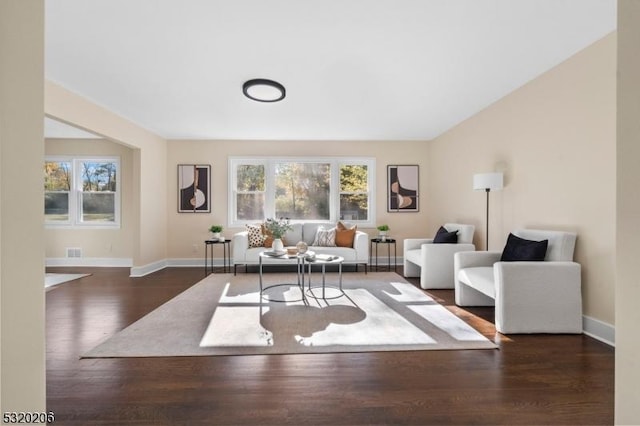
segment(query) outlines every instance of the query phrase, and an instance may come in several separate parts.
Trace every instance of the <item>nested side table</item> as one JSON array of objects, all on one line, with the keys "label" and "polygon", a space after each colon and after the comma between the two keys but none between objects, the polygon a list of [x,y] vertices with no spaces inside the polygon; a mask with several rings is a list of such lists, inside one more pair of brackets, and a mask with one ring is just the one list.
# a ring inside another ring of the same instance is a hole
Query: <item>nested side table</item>
[{"label": "nested side table", "polygon": [[223,272],[225,273],[230,272],[231,261],[230,260],[230,244],[231,240],[225,239],[224,241],[216,240],[205,240],[205,277],[209,272],[209,263],[210,265],[210,273],[214,273],[213,250],[214,245],[218,244],[222,244],[223,248]]},{"label": "nested side table", "polygon": [[370,241],[370,251],[369,249],[370,256],[369,263],[372,270],[374,265],[372,257],[373,255],[373,248],[375,245],[375,270],[378,271],[378,246],[381,244],[385,244],[387,248],[387,266],[386,270],[391,271],[391,248],[393,244],[394,264],[394,271],[397,272],[397,263],[396,240],[392,238],[387,238],[383,241],[382,238],[372,238]]}]

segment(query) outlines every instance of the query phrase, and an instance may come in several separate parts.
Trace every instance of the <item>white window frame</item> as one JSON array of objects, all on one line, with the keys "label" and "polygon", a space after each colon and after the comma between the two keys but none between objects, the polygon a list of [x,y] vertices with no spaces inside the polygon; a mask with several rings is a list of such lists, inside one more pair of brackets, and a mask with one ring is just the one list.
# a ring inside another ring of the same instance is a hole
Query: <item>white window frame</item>
[{"label": "white window frame", "polygon": [[[45,216],[45,224],[47,228],[93,229],[109,229],[120,228],[121,224],[121,188],[122,184],[121,175],[121,162],[119,157],[109,156],[104,157],[100,156],[46,156],[44,162],[67,162],[71,163],[71,189],[68,191],[69,195],[69,219],[66,221],[47,221]],[[113,192],[114,196],[114,222],[86,222],[82,220],[82,198],[85,191],[82,190],[83,177],[82,176],[82,162],[112,163],[116,163],[116,190]]]},{"label": "white window frame", "polygon": [[339,221],[340,196],[341,192],[340,183],[340,167],[344,165],[367,165],[368,186],[367,192],[369,204],[367,220],[344,220],[347,222],[356,224],[364,228],[375,227],[376,219],[376,160],[372,157],[251,157],[229,157],[228,162],[228,227],[242,227],[246,224],[253,223],[260,219],[248,220],[241,220],[237,218],[237,165],[263,165],[265,169],[265,218],[275,217],[275,165],[282,162],[309,163],[329,163],[331,169],[330,192],[330,218],[326,220],[292,220],[292,222],[321,222],[330,221],[335,222]]}]

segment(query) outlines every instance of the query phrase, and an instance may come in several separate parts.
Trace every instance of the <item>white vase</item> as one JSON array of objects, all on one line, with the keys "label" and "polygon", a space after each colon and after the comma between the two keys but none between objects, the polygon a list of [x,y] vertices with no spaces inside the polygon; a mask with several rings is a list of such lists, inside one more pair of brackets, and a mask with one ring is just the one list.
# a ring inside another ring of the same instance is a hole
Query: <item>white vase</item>
[{"label": "white vase", "polygon": [[214,240],[219,239],[221,234],[219,232],[217,233],[212,233],[212,239]]},{"label": "white vase", "polygon": [[272,247],[273,251],[284,251],[284,246],[282,240],[278,238],[277,238],[273,240]]}]

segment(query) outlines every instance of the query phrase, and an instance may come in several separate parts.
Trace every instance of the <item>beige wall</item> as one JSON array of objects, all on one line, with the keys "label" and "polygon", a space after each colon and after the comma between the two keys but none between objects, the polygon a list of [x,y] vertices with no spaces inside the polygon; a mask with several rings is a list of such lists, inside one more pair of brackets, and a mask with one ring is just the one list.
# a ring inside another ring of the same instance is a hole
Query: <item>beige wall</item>
[{"label": "beige wall", "polygon": [[[223,224],[226,228],[223,234],[229,238],[240,229],[228,229],[227,206],[228,171],[228,156],[366,156],[376,158],[377,170],[376,176],[377,194],[377,224],[386,223],[391,227],[390,235],[400,239],[418,234],[426,235],[428,214],[431,208],[423,197],[419,213],[387,213],[386,208],[386,165],[391,164],[416,164],[420,166],[420,186],[422,195],[426,194],[427,180],[427,142],[422,141],[406,142],[350,141],[297,142],[293,141],[217,141],[171,140],[168,145],[168,162],[166,172],[171,178],[168,183],[169,193],[167,208],[169,212],[168,257],[173,259],[186,258],[201,258],[204,252],[203,241],[208,235],[208,227],[213,224]],[[212,164],[212,214],[195,214],[177,213],[177,164]],[[398,243],[398,256],[402,255],[401,243]],[[372,228],[364,230],[376,235],[376,230]]]},{"label": "beige wall", "polygon": [[640,340],[638,336],[638,326],[640,322],[640,310],[638,304],[640,300],[640,251],[638,243],[640,239],[640,191],[638,187],[640,182],[640,129],[638,125],[640,114],[640,58],[637,51],[640,46],[640,1],[619,1],[618,6],[618,62],[617,181],[617,246],[616,289],[616,351],[615,424],[640,424],[640,386]]},{"label": "beige wall", "polygon": [[66,247],[78,247],[83,249],[83,258],[132,259],[133,255],[134,204],[133,195],[133,150],[121,144],[102,139],[46,139],[45,144],[45,154],[49,156],[108,156],[120,158],[120,167],[118,178],[118,182],[121,199],[121,226],[117,229],[110,228],[96,229],[70,229],[62,227],[50,227],[45,230],[45,237],[46,241],[45,252],[46,258],[66,258]]},{"label": "beige wall", "polygon": [[50,81],[45,81],[45,113],[50,117],[96,134],[133,148],[133,175],[132,179],[134,203],[132,207],[133,211],[133,265],[142,268],[141,274],[162,267],[166,258],[166,241],[167,219],[165,208],[167,204],[167,192],[162,190],[167,187],[168,180],[164,166],[167,160],[166,153],[166,141],[158,136],[107,110],[77,95]]},{"label": "beige wall", "polygon": [[45,387],[44,279],[43,226],[43,204],[42,163],[44,155],[43,136],[44,24],[44,0],[2,0],[0,4],[0,304],[0,370],[0,413],[14,411],[40,412],[46,409]]},{"label": "beige wall", "polygon": [[476,246],[484,249],[485,231],[485,192],[472,190],[473,173],[500,171],[505,172],[505,189],[490,193],[490,250],[501,250],[509,231],[521,227],[575,231],[578,235],[575,260],[583,266],[583,296],[584,314],[610,324],[614,323],[615,199],[616,36],[611,34],[437,138],[430,144],[428,174],[429,182],[430,228],[433,232],[444,221],[456,220],[476,225]]}]

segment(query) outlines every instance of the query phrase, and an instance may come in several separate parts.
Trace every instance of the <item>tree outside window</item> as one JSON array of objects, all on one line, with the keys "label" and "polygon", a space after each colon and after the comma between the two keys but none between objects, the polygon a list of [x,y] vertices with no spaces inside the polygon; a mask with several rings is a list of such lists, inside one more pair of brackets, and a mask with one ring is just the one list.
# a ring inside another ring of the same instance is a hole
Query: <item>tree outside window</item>
[{"label": "tree outside window", "polygon": [[285,217],[295,221],[336,221],[340,219],[359,223],[364,226],[372,226],[376,223],[369,206],[374,205],[375,189],[375,160],[371,158],[356,158],[352,159],[340,157],[318,158],[311,157],[286,159],[255,157],[251,158],[230,158],[229,165],[231,186],[230,191],[229,215],[231,226],[240,226],[247,222],[264,220],[269,217]]},{"label": "tree outside window", "polygon": [[51,225],[68,226],[94,225],[99,226],[119,226],[119,207],[118,178],[119,163],[118,159],[104,159],[46,159],[44,165],[44,183],[45,195],[44,206],[46,223]]}]

